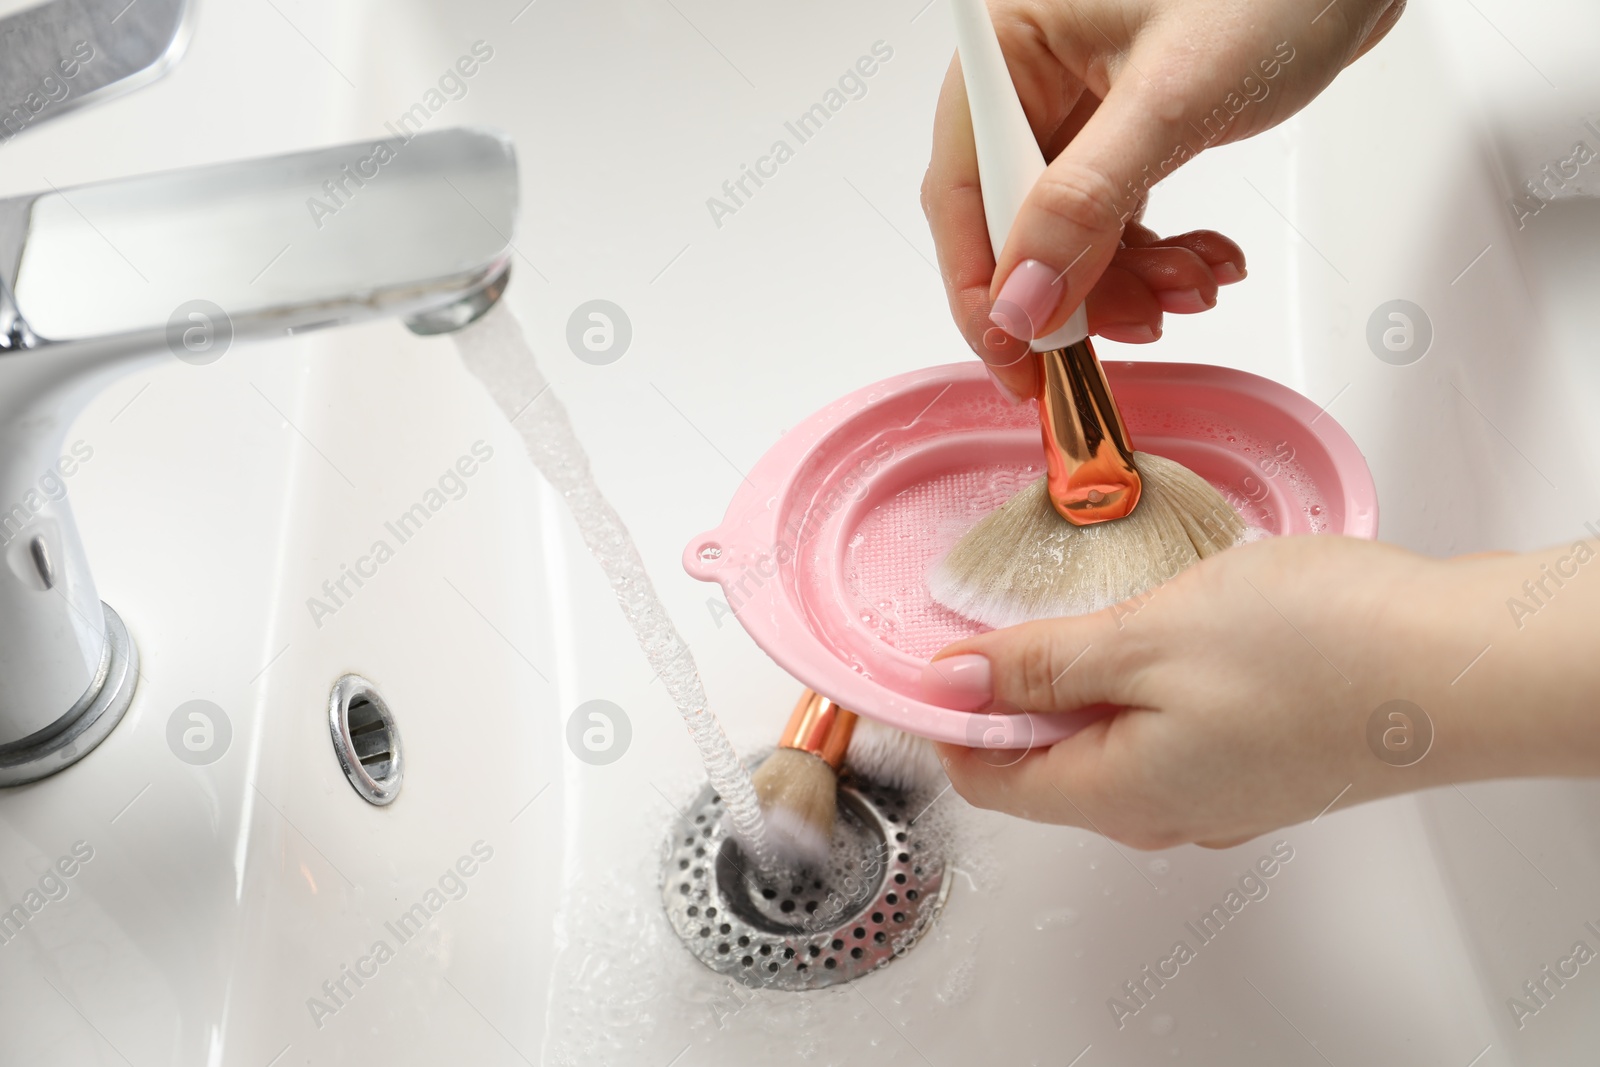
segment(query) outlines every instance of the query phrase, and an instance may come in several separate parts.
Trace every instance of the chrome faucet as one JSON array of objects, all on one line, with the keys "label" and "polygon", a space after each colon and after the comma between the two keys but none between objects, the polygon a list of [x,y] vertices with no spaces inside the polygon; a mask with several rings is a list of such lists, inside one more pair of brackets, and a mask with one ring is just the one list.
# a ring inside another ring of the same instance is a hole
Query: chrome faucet
[{"label": "chrome faucet", "polygon": [[[492,131],[456,128],[59,189],[0,201],[0,750],[0,787],[36,780],[75,762],[106,737],[129,706],[137,680],[137,651],[119,615],[101,602],[64,493],[55,492],[74,457],[61,453],[71,421],[106,382],[160,358],[209,363],[236,341],[274,337],[381,317],[399,318],[417,334],[442,333],[467,325],[495,303],[507,284],[519,185],[514,149],[508,139]],[[0,145],[75,104],[138,86],[175,60],[188,34],[185,0],[57,0],[0,20]]]}]

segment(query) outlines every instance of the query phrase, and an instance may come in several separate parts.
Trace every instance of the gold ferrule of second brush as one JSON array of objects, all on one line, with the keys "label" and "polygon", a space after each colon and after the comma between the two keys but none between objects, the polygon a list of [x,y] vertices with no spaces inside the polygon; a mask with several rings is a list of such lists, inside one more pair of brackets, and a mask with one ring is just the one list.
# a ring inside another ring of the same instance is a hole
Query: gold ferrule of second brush
[{"label": "gold ferrule of second brush", "polygon": [[1086,338],[1064,348],[1039,353],[1041,368],[1040,422],[1047,458],[1049,496],[1057,512],[1070,523],[1082,526],[1125,517],[1137,506],[1143,484],[1132,459],[1133,450],[1123,421],[1091,344]]},{"label": "gold ferrule of second brush", "polygon": [[780,747],[791,748],[817,755],[836,770],[841,766],[854,729],[856,715],[817,693],[808,689],[798,701],[780,742]]}]

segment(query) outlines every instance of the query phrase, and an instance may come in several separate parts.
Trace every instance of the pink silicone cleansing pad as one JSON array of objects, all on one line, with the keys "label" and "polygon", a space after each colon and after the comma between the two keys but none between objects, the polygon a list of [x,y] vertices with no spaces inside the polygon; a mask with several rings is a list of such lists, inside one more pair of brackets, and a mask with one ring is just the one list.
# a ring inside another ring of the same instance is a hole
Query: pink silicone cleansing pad
[{"label": "pink silicone cleansing pad", "polygon": [[[1009,406],[997,395],[981,364],[969,361],[900,375],[854,392],[809,417],[774,445],[740,486],[720,527],[692,539],[683,555],[685,569],[696,579],[719,582],[742,625],[759,646],[800,682],[857,713],[925,737],[962,744],[1018,748],[1052,744],[1106,713],[1102,707],[1068,715],[975,715],[925,703],[918,697],[923,666],[945,644],[984,629],[931,601],[925,576],[973,524],[1043,472],[1043,457],[1035,405]],[[1251,525],[1274,535],[1327,532],[1372,538],[1377,528],[1376,490],[1362,455],[1336,420],[1299,394],[1266,378],[1218,366],[1120,361],[1104,367],[1136,449],[1170,457],[1208,478]]]}]

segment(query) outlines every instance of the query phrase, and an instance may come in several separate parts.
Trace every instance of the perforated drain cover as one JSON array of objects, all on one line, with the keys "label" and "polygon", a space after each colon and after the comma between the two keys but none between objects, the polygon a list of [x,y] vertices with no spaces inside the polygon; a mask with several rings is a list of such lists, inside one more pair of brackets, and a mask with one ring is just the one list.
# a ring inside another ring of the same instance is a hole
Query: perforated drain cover
[{"label": "perforated drain cover", "polygon": [[692,953],[708,967],[750,986],[787,990],[815,989],[848,981],[884,965],[911,948],[938,916],[947,892],[944,858],[931,833],[909,823],[920,810],[914,798],[881,787],[846,781],[841,788],[830,870],[762,877],[725,829],[721,799],[707,786],[677,823],[666,844],[662,892],[669,920]]}]

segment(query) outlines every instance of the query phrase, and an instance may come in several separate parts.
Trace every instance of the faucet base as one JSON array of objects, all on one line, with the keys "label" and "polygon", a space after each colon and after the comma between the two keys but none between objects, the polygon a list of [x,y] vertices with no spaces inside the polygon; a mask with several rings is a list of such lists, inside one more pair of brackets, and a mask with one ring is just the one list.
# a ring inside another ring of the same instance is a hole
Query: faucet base
[{"label": "faucet base", "polygon": [[78,705],[82,709],[50,736],[21,745],[0,748],[0,787],[19,785],[46,777],[79,760],[108,736],[130,706],[138,680],[137,650],[123,622],[114,610],[102,603],[105,617],[106,653],[101,669]]}]

